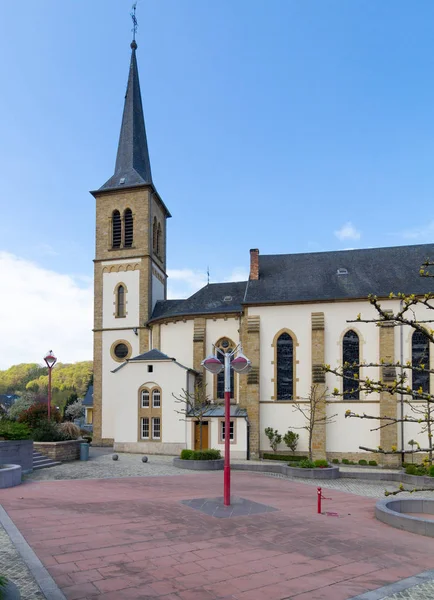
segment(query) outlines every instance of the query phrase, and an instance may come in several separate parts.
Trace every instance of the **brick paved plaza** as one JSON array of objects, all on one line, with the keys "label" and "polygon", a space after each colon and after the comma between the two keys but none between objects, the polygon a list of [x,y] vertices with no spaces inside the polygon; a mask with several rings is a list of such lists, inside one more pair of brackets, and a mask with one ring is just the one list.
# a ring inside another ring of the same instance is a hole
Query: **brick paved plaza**
[{"label": "brick paved plaza", "polygon": [[434,540],[394,529],[376,521],[373,515],[375,500],[333,490],[325,494],[333,498],[325,507],[340,517],[316,515],[316,488],[305,484],[243,472],[233,472],[233,494],[279,510],[256,515],[232,518],[214,518],[181,503],[181,500],[219,496],[222,492],[222,472],[176,476],[93,480],[31,481],[21,486],[2,491],[1,503],[69,600],[99,598],[106,600],[162,598],[166,600],[273,600],[292,598],[299,600],[343,600],[432,568],[434,561]]}]

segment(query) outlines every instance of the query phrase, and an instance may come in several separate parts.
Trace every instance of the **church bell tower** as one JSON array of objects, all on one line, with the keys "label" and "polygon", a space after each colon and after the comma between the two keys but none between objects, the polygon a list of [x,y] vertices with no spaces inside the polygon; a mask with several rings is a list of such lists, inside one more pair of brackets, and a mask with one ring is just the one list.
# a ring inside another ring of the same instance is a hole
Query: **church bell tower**
[{"label": "church bell tower", "polygon": [[115,406],[106,393],[109,388],[111,372],[124,361],[149,350],[149,332],[146,326],[156,301],[166,299],[166,219],[171,216],[158,193],[152,179],[136,56],[137,45],[134,38],[131,44],[131,57],[125,101],[114,174],[102,187],[92,193],[96,201],[96,248],[94,264],[94,404],[93,417],[94,439],[95,444],[109,445],[113,442]]}]

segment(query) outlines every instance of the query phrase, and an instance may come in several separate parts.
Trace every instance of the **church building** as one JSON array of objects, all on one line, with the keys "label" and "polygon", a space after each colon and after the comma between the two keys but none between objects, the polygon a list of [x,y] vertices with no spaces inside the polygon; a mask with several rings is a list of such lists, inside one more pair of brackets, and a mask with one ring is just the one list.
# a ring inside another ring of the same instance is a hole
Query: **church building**
[{"label": "church building", "polygon": [[[322,409],[332,421],[316,428],[313,441],[314,458],[378,459],[375,455],[358,450],[360,445],[374,448],[395,446],[409,449],[408,440],[423,440],[416,425],[393,426],[372,432],[373,422],[344,418],[347,410],[374,415],[399,413],[401,398],[388,394],[366,395],[343,384],[343,380],[323,372],[322,364],[338,367],[347,362],[411,361],[419,352],[433,365],[428,346],[411,328],[348,322],[361,313],[366,320],[377,316],[367,297],[371,292],[384,299],[383,308],[397,311],[400,300],[388,299],[390,291],[423,294],[432,287],[432,281],[419,277],[419,266],[429,257],[434,258],[434,244],[370,249],[275,255],[262,255],[257,248],[245,252],[250,266],[248,281],[208,284],[187,299],[167,300],[167,219],[172,216],[153,182],[143,112],[136,55],[137,44],[133,40],[127,89],[114,173],[98,190],[91,192],[96,201],[96,252],[94,264],[94,374],[93,420],[95,445],[113,445],[119,451],[175,455],[185,448],[209,447],[224,450],[223,375],[214,376],[204,371],[200,363],[218,347],[225,353],[241,342],[244,354],[252,361],[252,370],[246,375],[232,374],[230,441],[233,458],[255,458],[271,450],[264,429],[271,427],[283,435],[290,429],[300,434],[297,451],[306,455],[308,439],[304,418],[293,406],[307,404],[311,386],[329,399]],[[206,390],[213,404],[206,414],[200,441],[197,426],[182,410],[174,397],[193,390],[198,379],[207,383]],[[340,397],[331,395],[335,386],[343,393]],[[252,245],[259,246],[261,239],[252,238]],[[282,442],[279,450],[288,450]]]}]

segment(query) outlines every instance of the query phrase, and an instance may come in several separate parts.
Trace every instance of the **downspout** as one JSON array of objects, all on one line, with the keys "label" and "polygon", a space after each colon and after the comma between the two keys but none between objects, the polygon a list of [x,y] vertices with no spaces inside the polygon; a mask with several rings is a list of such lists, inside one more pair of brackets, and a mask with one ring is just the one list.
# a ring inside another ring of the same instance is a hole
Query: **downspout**
[{"label": "downspout", "polygon": [[[400,408],[401,428],[401,461],[402,465],[405,461],[404,444],[404,396],[401,390]],[[401,322],[400,329],[400,353],[401,375],[401,382],[404,374],[403,362],[404,360],[403,356],[404,352],[403,347],[403,325]],[[403,301],[401,298],[400,303],[400,313],[403,308]]]},{"label": "downspout", "polygon": [[245,432],[247,433],[246,438],[247,447],[246,448],[246,460],[250,460],[250,423],[247,415],[243,418],[245,418],[247,431]]}]

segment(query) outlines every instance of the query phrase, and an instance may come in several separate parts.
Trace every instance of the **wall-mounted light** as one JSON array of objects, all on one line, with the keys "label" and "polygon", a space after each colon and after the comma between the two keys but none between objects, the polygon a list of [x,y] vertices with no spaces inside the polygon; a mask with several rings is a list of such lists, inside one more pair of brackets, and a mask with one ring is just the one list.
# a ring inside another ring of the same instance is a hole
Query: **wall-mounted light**
[{"label": "wall-mounted light", "polygon": [[136,336],[138,335],[138,329],[137,327],[133,327],[133,331]]}]

